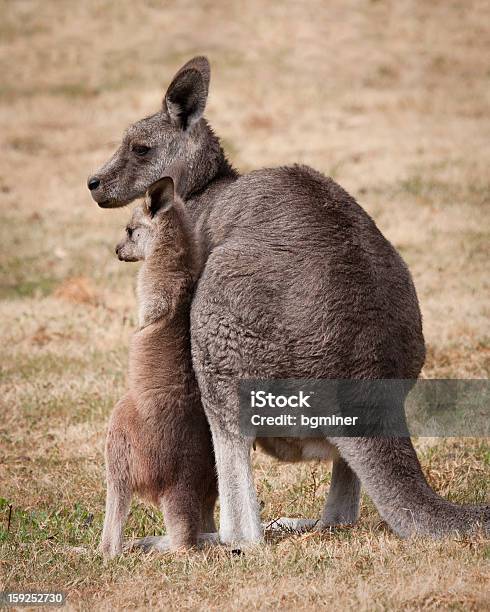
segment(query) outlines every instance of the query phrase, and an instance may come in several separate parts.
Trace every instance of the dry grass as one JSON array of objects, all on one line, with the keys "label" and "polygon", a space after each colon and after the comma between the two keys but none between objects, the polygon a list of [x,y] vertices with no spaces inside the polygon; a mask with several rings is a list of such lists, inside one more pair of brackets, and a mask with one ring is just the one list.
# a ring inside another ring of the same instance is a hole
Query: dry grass
[{"label": "dry grass", "polygon": [[[0,429],[0,575],[2,584],[12,588],[57,587],[66,590],[73,608],[264,609],[485,609],[488,605],[489,545],[479,538],[443,541],[400,541],[386,530],[368,499],[364,500],[360,525],[328,534],[277,538],[239,558],[219,549],[190,555],[152,556],[129,555],[104,567],[95,550],[101,527],[104,491],[102,450],[104,426],[110,409],[123,390],[128,339],[135,322],[134,267],[117,262],[112,252],[128,212],[96,209],[83,183],[86,176],[110,155],[125,125],[157,108],[164,85],[181,62],[198,52],[210,55],[214,70],[208,115],[237,166],[243,169],[302,160],[332,175],[363,204],[410,264],[421,301],[429,350],[425,377],[488,377],[490,354],[488,316],[489,147],[488,93],[489,13],[486,2],[268,2],[166,2],[102,2],[0,1],[0,144],[3,152],[0,173],[1,224],[0,307],[2,410]],[[438,491],[458,502],[481,502],[487,497],[490,460],[488,445],[482,440],[418,441],[428,479]],[[282,515],[318,515],[329,478],[323,465],[282,466],[257,453],[254,459],[264,518]],[[161,531],[161,517],[138,503],[130,516],[128,535]]]}]

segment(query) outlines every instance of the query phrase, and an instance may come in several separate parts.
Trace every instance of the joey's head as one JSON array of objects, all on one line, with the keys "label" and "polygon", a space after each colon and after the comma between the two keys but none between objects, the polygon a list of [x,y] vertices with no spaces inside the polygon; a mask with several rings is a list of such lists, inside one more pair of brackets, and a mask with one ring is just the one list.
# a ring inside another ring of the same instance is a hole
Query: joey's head
[{"label": "joey's head", "polygon": [[135,208],[127,225],[123,239],[118,243],[115,250],[118,257],[121,261],[132,262],[144,260],[150,255],[156,238],[161,230],[163,217],[168,210],[173,206],[176,197],[173,178],[167,176],[157,181],[149,187],[144,203]]},{"label": "joey's head", "polygon": [[184,65],[177,73],[165,93],[161,109],[155,114],[134,123],[124,133],[121,144],[111,158],[88,179],[88,187],[94,200],[103,208],[121,207],[144,195],[151,185],[166,173],[167,168],[176,161],[184,163],[187,168],[186,184],[181,186],[183,196],[199,189],[214,177],[224,158],[219,142],[203,118],[209,88],[210,68],[208,60],[204,57],[196,57]]},{"label": "joey's head", "polygon": [[139,205],[134,209],[130,219],[125,229],[125,234],[123,238],[117,245],[115,251],[120,261],[132,262],[144,260],[151,247],[155,232],[151,219],[146,213],[144,205]]}]

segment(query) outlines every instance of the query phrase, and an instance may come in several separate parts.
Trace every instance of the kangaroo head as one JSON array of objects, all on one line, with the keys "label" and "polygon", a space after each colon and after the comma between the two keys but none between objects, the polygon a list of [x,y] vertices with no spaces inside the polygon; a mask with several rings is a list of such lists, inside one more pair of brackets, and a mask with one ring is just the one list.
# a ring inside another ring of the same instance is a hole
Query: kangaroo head
[{"label": "kangaroo head", "polygon": [[115,250],[118,257],[121,261],[131,262],[145,260],[151,252],[155,239],[158,234],[163,215],[173,206],[176,197],[174,185],[174,180],[167,175],[150,186],[144,204],[140,205],[135,208],[127,225],[124,238],[118,243]]},{"label": "kangaroo head", "polygon": [[205,108],[209,88],[210,68],[208,60],[204,57],[196,57],[184,65],[177,73],[166,91],[160,111],[131,125],[124,134],[121,144],[111,158],[88,179],[88,187],[94,200],[103,208],[121,207],[142,196],[155,181],[166,174],[166,169],[176,161],[183,162],[188,170],[186,184],[181,186],[183,197],[203,187],[210,179],[221,161],[222,151],[216,138],[202,116]]}]

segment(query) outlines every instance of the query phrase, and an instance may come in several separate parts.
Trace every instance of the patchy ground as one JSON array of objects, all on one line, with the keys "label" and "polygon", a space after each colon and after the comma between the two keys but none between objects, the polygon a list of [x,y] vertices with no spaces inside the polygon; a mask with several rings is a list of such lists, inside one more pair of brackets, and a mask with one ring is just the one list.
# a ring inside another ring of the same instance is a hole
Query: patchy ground
[{"label": "patchy ground", "polygon": [[[386,530],[369,500],[364,499],[359,526],[329,534],[279,537],[239,558],[219,549],[190,555],[150,556],[132,555],[104,566],[95,549],[101,530],[104,493],[102,448],[107,415],[124,389],[128,340],[135,323],[134,266],[119,263],[112,252],[129,211],[102,211],[94,205],[85,186],[85,177],[111,154],[125,125],[155,110],[176,67],[196,53],[208,54],[214,71],[207,115],[240,170],[301,161],[330,174],[356,197],[404,256],[412,271],[421,302],[428,348],[424,377],[487,377],[489,369],[488,276],[490,203],[489,88],[490,13],[486,2],[288,2],[109,2],[0,1],[0,203],[0,375],[2,384],[0,438],[0,586],[15,588],[62,588],[74,608],[261,609],[485,609],[488,605],[489,545],[479,537],[436,541],[401,541]],[[490,453],[486,440],[421,440],[417,442],[429,481],[442,494],[458,502],[483,502],[488,496]],[[285,515],[318,515],[330,475],[323,464],[284,466],[256,452],[256,478],[265,519]],[[136,503],[127,526],[128,536],[161,532],[161,517],[151,509]]]}]

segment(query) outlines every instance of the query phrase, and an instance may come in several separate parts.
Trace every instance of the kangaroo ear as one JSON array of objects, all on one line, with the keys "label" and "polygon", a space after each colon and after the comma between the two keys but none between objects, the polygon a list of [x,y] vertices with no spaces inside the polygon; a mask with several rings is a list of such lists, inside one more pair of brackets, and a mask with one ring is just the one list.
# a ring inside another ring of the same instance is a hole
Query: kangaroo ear
[{"label": "kangaroo ear", "polygon": [[163,105],[173,124],[185,130],[194,124],[202,117],[205,107],[209,89],[210,71],[210,66],[207,58],[201,56],[194,58],[188,62],[178,71],[167,90],[164,98]]},{"label": "kangaroo ear", "polygon": [[173,206],[175,195],[173,178],[166,176],[153,183],[147,191],[146,205],[149,216],[153,218],[156,214],[168,211]]}]

